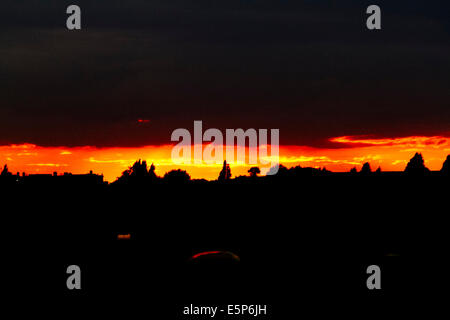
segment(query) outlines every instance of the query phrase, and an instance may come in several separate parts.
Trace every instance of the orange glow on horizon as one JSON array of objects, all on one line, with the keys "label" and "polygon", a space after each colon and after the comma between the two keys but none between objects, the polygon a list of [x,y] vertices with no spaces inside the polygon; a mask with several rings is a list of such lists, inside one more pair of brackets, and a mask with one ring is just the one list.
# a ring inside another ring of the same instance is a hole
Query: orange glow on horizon
[{"label": "orange glow on horizon", "polygon": [[[222,163],[216,164],[175,164],[171,158],[172,145],[152,146],[146,146],[134,148],[118,147],[107,148],[85,147],[45,147],[29,144],[0,146],[0,165],[7,164],[11,172],[25,172],[29,174],[58,172],[58,175],[68,171],[76,174],[87,173],[91,170],[95,173],[104,175],[106,181],[112,182],[126,169],[139,159],[146,160],[148,164],[155,163],[157,175],[162,176],[168,171],[179,168],[186,171],[195,179],[202,178],[212,180],[217,178],[222,167]],[[331,142],[335,143],[337,148],[316,148],[304,146],[279,146],[279,162],[287,167],[297,166],[308,167],[324,167],[332,171],[347,171],[356,166],[359,170],[364,162],[369,162],[374,171],[379,165],[383,171],[403,171],[410,158],[417,152],[421,152],[424,157],[426,166],[432,170],[440,170],[445,159],[450,152],[450,137],[438,136],[427,137],[417,136],[394,138],[371,138],[345,136],[330,138]],[[248,169],[255,165],[251,165],[229,161],[233,177],[241,175],[248,175]],[[264,173],[269,169],[260,167]]]}]

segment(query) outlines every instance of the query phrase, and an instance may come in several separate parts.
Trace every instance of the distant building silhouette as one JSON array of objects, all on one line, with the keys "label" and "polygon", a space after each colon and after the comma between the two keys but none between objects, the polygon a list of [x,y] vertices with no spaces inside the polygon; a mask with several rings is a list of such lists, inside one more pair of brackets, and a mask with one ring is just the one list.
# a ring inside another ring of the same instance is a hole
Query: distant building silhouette
[{"label": "distant building silhouette", "polygon": [[28,174],[22,173],[22,175],[18,172],[14,175],[8,171],[6,164],[0,176],[0,183],[8,185],[10,184],[29,185],[51,186],[58,185],[85,186],[101,185],[105,184],[103,175],[98,175],[93,173],[91,170],[89,174],[74,174],[65,172],[63,175],[58,175],[56,171],[51,174]]},{"label": "distant building silhouette", "polygon": [[33,174],[27,175],[20,177],[20,182],[24,184],[31,184],[38,185],[36,184],[49,185],[53,185],[57,184],[64,185],[83,185],[87,186],[92,185],[100,185],[104,184],[104,179],[103,175],[92,174],[92,170],[89,174],[74,174],[65,172],[63,175],[59,175],[55,172],[52,174]]}]

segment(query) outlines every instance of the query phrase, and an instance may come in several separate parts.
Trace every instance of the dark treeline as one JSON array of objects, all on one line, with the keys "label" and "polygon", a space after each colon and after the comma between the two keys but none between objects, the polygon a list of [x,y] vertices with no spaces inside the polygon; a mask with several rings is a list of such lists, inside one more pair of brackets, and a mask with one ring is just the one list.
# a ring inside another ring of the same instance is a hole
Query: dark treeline
[{"label": "dark treeline", "polygon": [[[204,179],[196,179],[192,180],[190,176],[186,171],[178,169],[167,172],[162,178],[155,174],[155,167],[153,163],[149,168],[146,161],[138,160],[121,175],[113,184],[129,184],[146,182],[151,183],[158,183],[181,184],[190,182],[195,183],[206,183],[213,182],[226,183],[252,182],[266,180],[272,181],[278,179],[314,176],[351,176],[355,175],[364,176],[377,175],[406,176],[450,175],[450,154],[446,159],[441,170],[434,172],[430,170],[425,166],[423,157],[420,153],[416,153],[410,160],[403,172],[382,172],[380,167],[373,172],[368,162],[364,163],[359,173],[356,168],[352,168],[349,172],[334,172],[330,171],[325,168],[317,168],[296,166],[289,168],[279,164],[277,173],[273,175],[259,176],[261,172],[260,167],[252,167],[248,170],[249,176],[242,176],[232,177],[231,169],[228,163],[224,161],[222,169],[219,173],[217,180],[212,181],[208,181]],[[269,170],[274,170],[274,167]]]},{"label": "dark treeline", "polygon": [[[202,179],[191,179],[190,175],[184,170],[178,169],[169,171],[161,177],[156,174],[154,164],[148,165],[146,161],[138,160],[118,177],[111,185],[150,184],[180,184],[193,183],[197,184],[212,183],[241,183],[267,180],[272,181],[303,177],[326,176],[425,176],[429,175],[438,176],[450,176],[450,155],[446,158],[440,171],[431,171],[425,165],[423,157],[420,153],[416,153],[409,161],[404,171],[400,172],[383,172],[379,166],[374,172],[369,163],[365,162],[359,172],[355,166],[348,172],[334,172],[330,171],[325,168],[317,168],[296,166],[288,168],[280,164],[277,173],[273,175],[259,176],[261,172],[260,167],[253,167],[248,170],[249,176],[238,176],[233,178],[229,164],[225,160],[221,171],[218,174],[217,180],[209,181]],[[64,175],[50,174],[35,174],[27,175],[18,173],[14,175],[9,170],[6,164],[0,174],[0,184],[45,184],[47,183],[104,185],[109,184],[103,180],[103,176],[95,174],[92,171],[88,174],[78,174],[64,173]]]}]

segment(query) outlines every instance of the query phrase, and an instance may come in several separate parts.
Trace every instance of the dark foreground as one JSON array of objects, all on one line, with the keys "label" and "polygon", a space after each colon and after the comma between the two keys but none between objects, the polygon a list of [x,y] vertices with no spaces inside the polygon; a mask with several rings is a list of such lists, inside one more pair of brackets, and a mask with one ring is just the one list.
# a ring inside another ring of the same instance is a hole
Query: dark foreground
[{"label": "dark foreground", "polygon": [[[164,319],[198,319],[182,316],[184,305],[266,304],[270,319],[284,319],[288,316],[298,317],[307,310],[319,315],[355,311],[355,305],[369,308],[384,305],[397,306],[399,298],[417,299],[426,292],[433,293],[448,269],[446,262],[448,255],[446,248],[449,183],[445,177],[352,177],[324,176],[285,181],[259,180],[225,184],[137,185],[79,187],[57,186],[16,186],[3,189],[2,227],[6,252],[7,282],[11,287],[10,296],[36,296],[48,301],[59,301],[67,306],[106,308],[124,316],[143,310],[149,315],[164,315]],[[233,260],[189,260],[195,253],[214,250],[230,251],[240,257],[240,262]],[[82,271],[82,290],[71,291],[66,288],[66,268],[73,264],[79,265]],[[379,265],[382,272],[382,290],[368,290],[366,285],[368,265]],[[130,239],[118,239],[118,234],[130,234]]]}]

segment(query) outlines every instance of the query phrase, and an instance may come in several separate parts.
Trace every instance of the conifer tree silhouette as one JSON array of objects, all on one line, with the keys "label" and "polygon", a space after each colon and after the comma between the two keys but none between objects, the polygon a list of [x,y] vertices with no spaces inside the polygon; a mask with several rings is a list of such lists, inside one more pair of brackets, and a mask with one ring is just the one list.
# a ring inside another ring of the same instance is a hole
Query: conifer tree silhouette
[{"label": "conifer tree silhouette", "polygon": [[365,175],[367,175],[371,173],[372,171],[369,163],[367,162],[365,163],[364,163],[361,169],[360,174]]},{"label": "conifer tree silhouette", "polygon": [[218,178],[218,181],[225,181],[230,179],[231,177],[231,171],[229,166],[225,160],[223,164],[223,166]]},{"label": "conifer tree silhouette", "polygon": [[0,176],[6,177],[8,176],[12,176],[12,173],[10,172],[9,171],[7,164],[5,164],[1,173]]},{"label": "conifer tree silhouette", "polygon": [[158,178],[157,177],[155,171],[156,168],[155,167],[153,163],[152,164],[148,172],[149,178],[154,179]]},{"label": "conifer tree silhouette", "polygon": [[407,165],[405,169],[406,174],[417,175],[422,175],[429,172],[430,170],[425,166],[423,157],[421,153],[416,153],[413,158],[411,158]]}]

